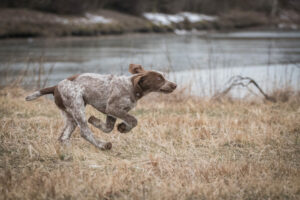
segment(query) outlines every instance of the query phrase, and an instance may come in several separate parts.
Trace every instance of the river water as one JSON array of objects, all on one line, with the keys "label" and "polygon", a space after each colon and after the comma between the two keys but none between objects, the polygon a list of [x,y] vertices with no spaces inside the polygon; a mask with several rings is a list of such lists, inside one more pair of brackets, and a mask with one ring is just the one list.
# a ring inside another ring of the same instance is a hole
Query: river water
[{"label": "river water", "polygon": [[249,76],[255,80],[266,90],[270,90],[279,87],[291,86],[299,90],[300,78],[300,32],[292,31],[286,32],[249,31],[245,32],[217,33],[202,33],[182,35],[168,34],[136,34],[117,36],[109,36],[85,38],[45,38],[0,40],[0,72],[1,84],[7,84],[13,80],[24,75],[23,84],[34,86],[52,85],[65,78],[74,74],[86,72],[122,74],[128,74],[127,70],[130,63],[142,64],[147,69],[153,69],[168,72],[171,79],[177,82],[179,86],[184,87],[188,86],[193,94],[204,96],[209,96],[224,88],[225,82],[233,75]]}]

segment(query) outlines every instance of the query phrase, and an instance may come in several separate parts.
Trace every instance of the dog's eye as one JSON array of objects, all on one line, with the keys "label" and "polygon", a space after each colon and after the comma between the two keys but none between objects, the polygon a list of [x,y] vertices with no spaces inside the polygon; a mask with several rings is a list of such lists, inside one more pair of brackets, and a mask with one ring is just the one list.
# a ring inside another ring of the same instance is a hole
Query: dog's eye
[{"label": "dog's eye", "polygon": [[157,79],[159,81],[161,81],[165,79],[161,76],[158,76]]}]

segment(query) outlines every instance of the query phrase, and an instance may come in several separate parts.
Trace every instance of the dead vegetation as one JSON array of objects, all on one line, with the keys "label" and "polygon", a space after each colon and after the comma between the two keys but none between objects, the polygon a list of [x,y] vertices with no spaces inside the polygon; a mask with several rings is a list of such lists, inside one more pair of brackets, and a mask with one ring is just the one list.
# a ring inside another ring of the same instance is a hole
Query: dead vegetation
[{"label": "dead vegetation", "polygon": [[[255,80],[249,77],[245,77],[239,75],[235,76],[234,76],[229,79],[226,85],[228,86],[221,92],[215,94],[212,98],[214,100],[219,100],[228,94],[233,88],[241,86],[242,87],[246,89],[251,93],[253,93],[249,86],[251,85],[255,85],[254,86],[267,101],[276,102],[276,98],[265,93]],[[287,95],[291,95],[292,94],[288,92],[285,96]],[[279,95],[275,95],[278,96],[279,98]]]},{"label": "dead vegetation", "polygon": [[[6,88],[0,90],[0,191],[0,199],[299,199],[300,195],[299,146],[300,122],[300,103],[292,98],[300,98],[294,96],[286,101],[269,102],[263,103],[242,101],[226,102],[209,101],[176,94],[168,96],[150,96],[143,99],[132,113],[138,118],[140,124],[129,134],[119,134],[116,129],[109,135],[91,127],[96,136],[112,142],[113,148],[109,151],[100,151],[82,139],[77,128],[69,146],[61,146],[57,141],[62,124],[59,111],[51,100],[44,98],[29,103],[24,101],[27,92],[19,88]],[[98,112],[89,107],[87,115],[102,116]]]}]

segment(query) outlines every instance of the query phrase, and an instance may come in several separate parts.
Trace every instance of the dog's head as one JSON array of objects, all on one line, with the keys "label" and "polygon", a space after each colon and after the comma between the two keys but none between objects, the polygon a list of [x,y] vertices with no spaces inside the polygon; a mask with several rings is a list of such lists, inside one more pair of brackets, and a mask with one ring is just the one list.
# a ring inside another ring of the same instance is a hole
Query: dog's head
[{"label": "dog's head", "polygon": [[155,71],[145,71],[141,65],[134,64],[130,64],[129,67],[129,72],[136,75],[132,77],[132,81],[136,95],[136,96],[140,97],[149,93],[152,92],[170,93],[174,91],[176,89],[177,85],[174,83],[166,79],[162,73]]}]

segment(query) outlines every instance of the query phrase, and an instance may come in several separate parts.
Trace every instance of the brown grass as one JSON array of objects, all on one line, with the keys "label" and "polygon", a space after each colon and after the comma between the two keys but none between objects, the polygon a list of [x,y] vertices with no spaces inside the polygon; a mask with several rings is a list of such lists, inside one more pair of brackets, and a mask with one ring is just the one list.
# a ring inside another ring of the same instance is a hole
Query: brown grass
[{"label": "brown grass", "polygon": [[[300,101],[273,103],[261,103],[241,101],[227,102],[212,102],[180,95],[158,96],[149,96],[142,100],[132,112],[139,120],[138,126],[129,134],[120,134],[115,130],[110,134],[106,134],[92,127],[91,128],[97,137],[114,143],[111,151],[100,151],[82,139],[77,128],[73,135],[69,146],[61,146],[57,141],[62,124],[59,111],[49,99],[41,98],[33,102],[25,102],[24,97],[29,93],[19,88],[5,88],[0,91],[0,138],[0,199],[190,199],[300,199],[300,154],[299,150],[300,118]],[[97,112],[88,106],[87,115],[102,116]]]}]

